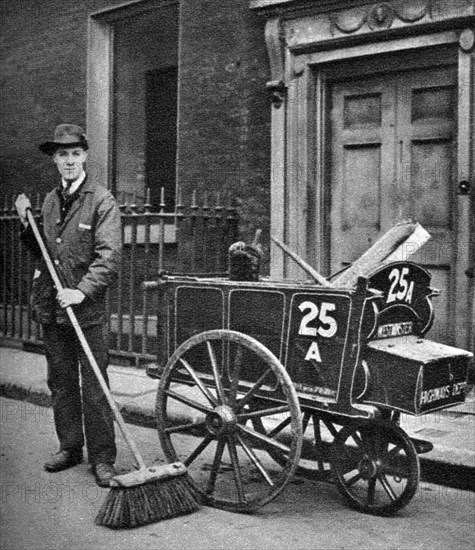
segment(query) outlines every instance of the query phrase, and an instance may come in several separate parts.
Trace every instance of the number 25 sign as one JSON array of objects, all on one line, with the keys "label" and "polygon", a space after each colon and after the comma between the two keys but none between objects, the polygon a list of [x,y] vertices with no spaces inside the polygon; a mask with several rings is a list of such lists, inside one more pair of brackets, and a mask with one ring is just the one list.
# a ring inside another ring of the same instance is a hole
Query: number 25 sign
[{"label": "number 25 sign", "polygon": [[338,348],[342,348],[341,340],[336,344],[337,336],[344,337],[348,326],[349,298],[345,296],[326,294],[297,294],[293,296],[291,311],[290,338],[294,338],[294,344],[304,353],[304,361],[316,361],[324,364],[327,360],[335,360],[332,356]]},{"label": "number 25 sign", "polygon": [[335,311],[336,307],[334,303],[330,302],[322,302],[320,309],[313,301],[303,301],[297,308],[304,314],[301,321],[299,331],[300,335],[316,337],[318,335],[329,338],[335,335],[337,328],[337,323],[334,317],[331,316],[331,312]]}]

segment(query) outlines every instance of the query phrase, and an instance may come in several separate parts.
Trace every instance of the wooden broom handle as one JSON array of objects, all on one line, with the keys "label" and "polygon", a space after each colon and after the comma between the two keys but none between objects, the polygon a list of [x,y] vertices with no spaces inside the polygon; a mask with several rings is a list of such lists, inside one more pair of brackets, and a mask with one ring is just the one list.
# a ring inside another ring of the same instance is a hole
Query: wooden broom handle
[{"label": "wooden broom handle", "polygon": [[[92,368],[106,397],[124,438],[141,469],[146,467],[143,457],[139,453],[138,449],[127,428],[114,399],[101,372],[77,319],[72,307],[69,306],[65,308],[69,318],[76,332],[78,338]],[[56,271],[32,214],[31,209],[27,209],[27,219],[31,226],[54,284],[57,291],[63,290],[63,286]]]},{"label": "wooden broom handle", "polygon": [[272,236],[271,239],[286,253],[303,269],[318,283],[322,286],[327,287],[332,287],[334,286],[311,266],[301,258],[286,245],[276,238]]}]

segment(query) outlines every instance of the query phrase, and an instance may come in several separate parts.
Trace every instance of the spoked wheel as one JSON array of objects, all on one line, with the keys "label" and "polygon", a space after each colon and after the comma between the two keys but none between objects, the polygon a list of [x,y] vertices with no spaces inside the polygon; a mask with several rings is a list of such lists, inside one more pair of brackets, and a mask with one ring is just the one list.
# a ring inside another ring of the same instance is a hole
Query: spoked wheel
[{"label": "spoked wheel", "polygon": [[420,464],[413,443],[403,430],[393,423],[371,421],[346,426],[341,430],[333,443],[331,457],[332,467],[337,478],[339,489],[351,506],[361,511],[378,515],[389,515],[406,505],[416,493],[420,477]]},{"label": "spoked wheel", "polygon": [[[233,511],[251,512],[275,498],[282,490],[294,471],[300,455],[302,436],[298,398],[290,378],[276,357],[265,347],[256,340],[239,332],[224,330],[212,330],[194,336],[179,346],[168,362],[162,375],[158,388],[156,408],[160,441],[166,458],[171,462],[179,460],[187,466],[189,474],[204,504]],[[264,426],[280,421],[281,414],[288,418],[291,436],[285,443],[255,428],[256,421]],[[278,467],[268,456],[272,451],[279,451],[285,458]],[[174,383],[180,380],[193,381],[194,387]],[[196,439],[184,437],[192,433]]]},{"label": "spoked wheel", "polygon": [[[308,479],[328,481],[331,476],[330,454],[331,444],[341,428],[340,424],[333,419],[324,417],[320,414],[304,408],[302,415],[302,448],[295,474]],[[252,421],[255,429],[261,431],[270,437],[277,439],[282,442],[288,441],[290,434],[290,415],[266,430],[260,419]],[[287,458],[279,449],[269,448],[269,454],[277,463],[282,465]]]}]

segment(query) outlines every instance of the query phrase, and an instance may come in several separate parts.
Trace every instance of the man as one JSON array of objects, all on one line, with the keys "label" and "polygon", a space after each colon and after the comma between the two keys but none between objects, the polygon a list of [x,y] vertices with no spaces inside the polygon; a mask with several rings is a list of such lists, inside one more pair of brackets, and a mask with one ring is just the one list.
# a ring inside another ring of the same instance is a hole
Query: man
[{"label": "man", "polygon": [[[56,128],[53,140],[40,144],[40,150],[51,156],[62,177],[60,184],[46,196],[42,209],[40,228],[47,248],[64,287],[60,292],[56,292],[44,262],[40,263],[33,280],[31,300],[36,320],[41,323],[48,369],[48,385],[51,391],[55,425],[60,448],[43,466],[50,472],[58,472],[82,462],[84,441],[98,486],[107,486],[115,474],[114,467],[116,452],[113,415],[92,369],[89,364],[64,308],[72,306],[89,345],[107,382],[108,347],[105,332],[105,300],[107,287],[117,279],[121,252],[121,225],[119,208],[110,192],[90,179],[85,172],[88,144],[82,128],[71,124],[61,124]],[[41,253],[25,214],[31,203],[22,193],[16,200],[16,207],[23,226],[21,239],[40,260]]]}]

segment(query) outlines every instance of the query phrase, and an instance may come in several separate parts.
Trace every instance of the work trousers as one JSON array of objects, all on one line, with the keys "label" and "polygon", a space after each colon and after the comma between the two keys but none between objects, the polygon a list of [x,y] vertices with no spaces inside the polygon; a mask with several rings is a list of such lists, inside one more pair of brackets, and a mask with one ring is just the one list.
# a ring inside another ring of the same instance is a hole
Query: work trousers
[{"label": "work trousers", "polygon": [[[81,451],[85,440],[90,464],[106,463],[114,464],[116,455],[114,419],[105,395],[83,350],[72,326],[52,324],[43,324],[43,333],[48,369],[48,385],[51,392],[55,426],[60,445],[60,450],[71,451]],[[107,383],[108,349],[103,324],[84,328],[83,332],[99,367]]]}]

